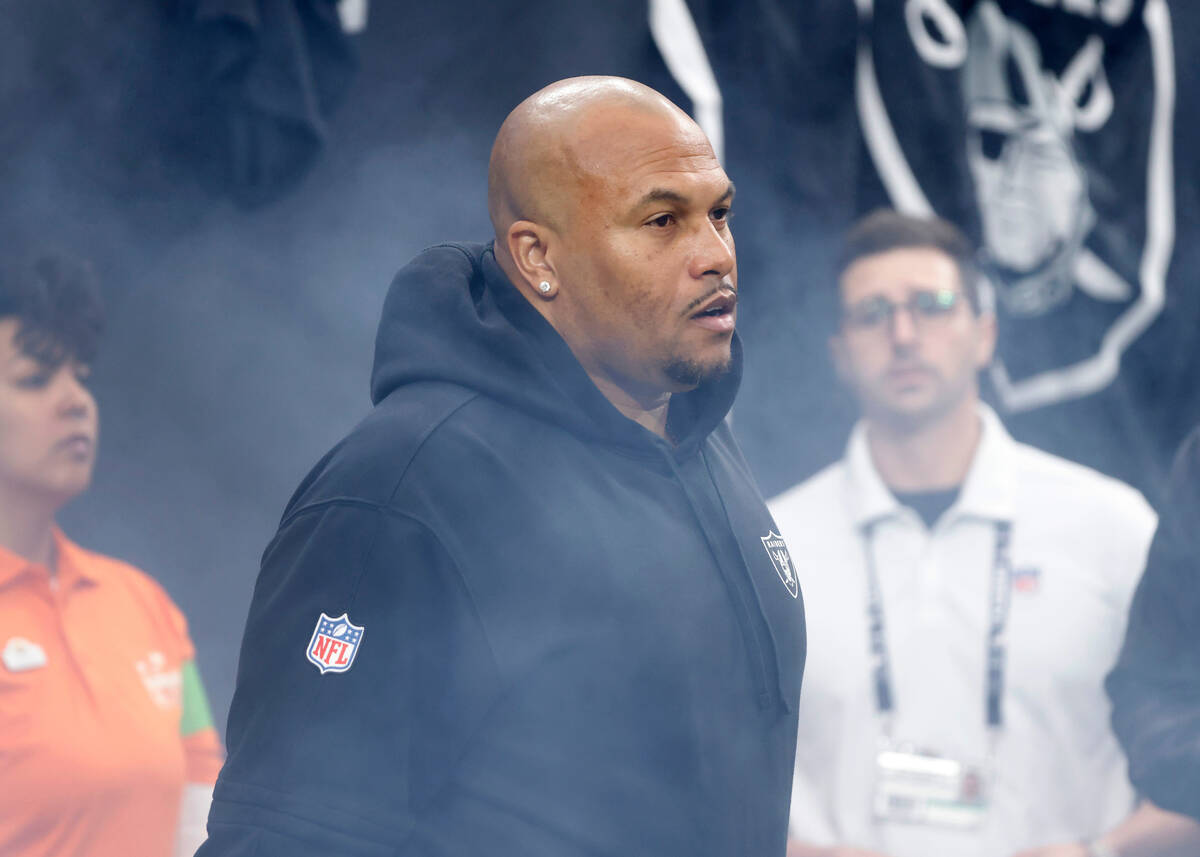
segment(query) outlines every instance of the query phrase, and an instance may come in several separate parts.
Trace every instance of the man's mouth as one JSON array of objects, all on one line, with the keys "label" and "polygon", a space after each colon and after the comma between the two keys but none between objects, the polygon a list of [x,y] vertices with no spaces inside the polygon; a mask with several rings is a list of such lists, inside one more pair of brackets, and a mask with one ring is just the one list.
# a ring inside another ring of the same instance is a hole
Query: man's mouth
[{"label": "man's mouth", "polygon": [[721,289],[702,304],[698,310],[691,316],[691,320],[708,329],[719,332],[728,332],[734,330],[737,299],[736,292],[731,289]]},{"label": "man's mouth", "polygon": [[934,374],[930,368],[921,364],[903,364],[890,367],[887,372],[888,379],[893,383],[903,385],[926,382]]}]

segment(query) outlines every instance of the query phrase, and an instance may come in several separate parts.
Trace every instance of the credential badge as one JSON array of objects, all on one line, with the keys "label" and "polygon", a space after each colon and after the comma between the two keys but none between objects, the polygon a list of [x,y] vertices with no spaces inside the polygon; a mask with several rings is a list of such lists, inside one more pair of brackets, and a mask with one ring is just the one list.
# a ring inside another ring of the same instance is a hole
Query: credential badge
[{"label": "credential badge", "polygon": [[770,530],[767,536],[761,537],[761,541],[779,577],[792,597],[797,599],[799,592],[798,581],[795,574],[789,552],[783,538]]},{"label": "credential badge", "polygon": [[328,672],[342,673],[348,671],[353,663],[366,628],[352,624],[346,612],[337,617],[331,617],[322,612],[318,620],[306,652],[307,659],[317,667],[323,675]]}]

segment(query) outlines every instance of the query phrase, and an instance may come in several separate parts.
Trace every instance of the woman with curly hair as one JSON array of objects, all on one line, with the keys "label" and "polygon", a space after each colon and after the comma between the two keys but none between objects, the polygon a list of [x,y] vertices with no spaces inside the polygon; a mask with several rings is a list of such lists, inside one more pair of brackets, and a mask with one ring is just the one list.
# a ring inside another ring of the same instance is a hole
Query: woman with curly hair
[{"label": "woman with curly hair", "polygon": [[0,854],[103,857],[191,855],[200,842],[221,754],[183,615],[158,584],[135,567],[77,546],[54,523],[59,510],[88,487],[98,445],[98,408],[86,382],[102,329],[101,304],[89,269],[62,258],[43,258],[31,267],[0,275]]}]

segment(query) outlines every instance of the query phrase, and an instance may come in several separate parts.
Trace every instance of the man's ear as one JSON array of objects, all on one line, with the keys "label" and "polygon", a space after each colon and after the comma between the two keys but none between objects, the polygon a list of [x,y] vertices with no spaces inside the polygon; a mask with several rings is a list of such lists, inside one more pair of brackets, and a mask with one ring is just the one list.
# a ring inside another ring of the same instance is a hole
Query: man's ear
[{"label": "man's ear", "polygon": [[520,276],[521,282],[517,284],[524,289],[531,300],[540,301],[552,300],[558,294],[559,278],[552,259],[559,238],[549,227],[526,220],[519,220],[510,225],[505,237],[507,249]]}]

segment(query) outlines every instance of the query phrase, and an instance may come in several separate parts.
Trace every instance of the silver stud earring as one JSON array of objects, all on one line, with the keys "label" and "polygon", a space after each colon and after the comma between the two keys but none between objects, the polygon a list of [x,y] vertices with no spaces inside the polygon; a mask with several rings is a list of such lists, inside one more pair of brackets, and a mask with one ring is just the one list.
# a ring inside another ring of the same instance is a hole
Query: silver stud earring
[{"label": "silver stud earring", "polygon": [[552,288],[551,284],[547,281],[543,280],[538,284],[538,288],[540,292],[544,295],[549,294]]}]

